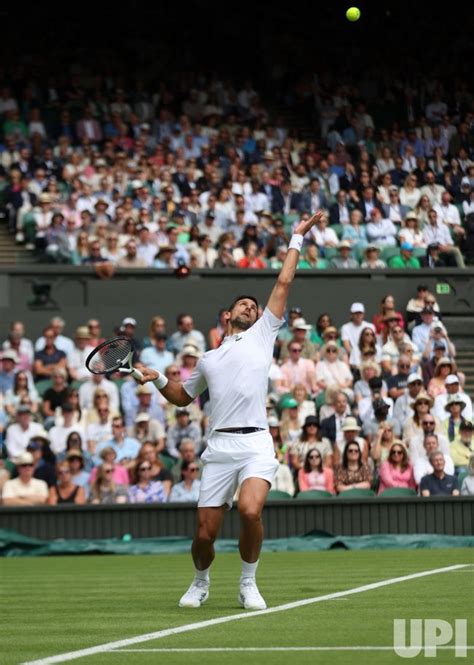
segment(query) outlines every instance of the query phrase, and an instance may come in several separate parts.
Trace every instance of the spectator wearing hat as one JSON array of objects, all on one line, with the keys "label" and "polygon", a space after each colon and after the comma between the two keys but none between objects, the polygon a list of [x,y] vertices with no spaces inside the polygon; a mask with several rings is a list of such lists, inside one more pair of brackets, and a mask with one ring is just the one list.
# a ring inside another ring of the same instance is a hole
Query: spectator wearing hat
[{"label": "spectator wearing hat", "polygon": [[364,320],[365,308],[363,304],[359,302],[355,302],[351,304],[350,313],[350,321],[344,324],[341,329],[341,336],[344,347],[349,356],[349,363],[352,369],[358,369],[361,362],[361,355],[359,346],[359,342],[362,332],[365,328],[369,328],[375,332],[375,327],[369,322]]},{"label": "spectator wearing hat", "polygon": [[368,465],[363,462],[362,455],[359,445],[356,441],[351,441],[345,444],[341,463],[335,466],[334,473],[334,482],[336,490],[339,494],[351,489],[370,489],[372,482],[372,473]]},{"label": "spectator wearing hat", "polygon": [[94,347],[91,344],[91,333],[88,326],[81,326],[76,329],[74,340],[75,345],[69,359],[68,366],[70,378],[74,381],[83,381],[87,379],[90,373],[85,366],[85,362],[88,356],[93,350]]},{"label": "spectator wearing hat", "polygon": [[168,429],[166,440],[166,453],[175,458],[179,458],[179,448],[183,439],[190,439],[194,442],[196,454],[200,453],[202,445],[201,427],[195,421],[191,421],[190,416],[190,411],[186,408],[175,408],[176,423]]},{"label": "spectator wearing hat", "polygon": [[396,399],[393,411],[393,416],[397,421],[402,431],[405,423],[412,414],[411,403],[416,399],[418,395],[423,389],[423,382],[420,375],[415,373],[410,373],[407,380],[407,384],[403,394]]},{"label": "spectator wearing hat", "polygon": [[310,415],[305,418],[304,424],[301,429],[298,439],[292,442],[288,449],[288,459],[290,467],[293,471],[296,480],[299,470],[303,468],[308,452],[312,449],[316,449],[320,454],[325,466],[332,467],[333,463],[333,450],[328,438],[322,438],[320,434],[318,419],[315,415]]},{"label": "spectator wearing hat", "polygon": [[133,428],[136,416],[140,413],[147,413],[151,419],[157,420],[164,425],[165,419],[163,406],[165,402],[154,385],[138,385],[132,380],[128,380],[121,386],[122,408],[125,424],[128,429]]},{"label": "spectator wearing hat", "polygon": [[23,452],[16,458],[16,469],[18,473],[18,477],[5,482],[2,493],[3,506],[24,506],[45,505],[48,499],[48,487],[45,481],[33,478],[34,468],[34,460],[33,455],[29,452]]},{"label": "spectator wearing hat", "polygon": [[16,416],[16,422],[10,425],[7,430],[5,441],[8,456],[12,459],[20,455],[25,451],[30,439],[36,436],[45,434],[43,426],[38,423],[32,421],[31,407],[26,404],[20,404],[17,409]]},{"label": "spectator wearing hat", "polygon": [[127,468],[131,468],[138,453],[140,448],[140,444],[135,438],[127,436],[124,421],[121,416],[115,416],[112,421],[112,438],[107,442],[98,444],[94,458],[95,465],[101,463],[100,453],[104,448],[109,447],[113,448],[117,455],[117,461]]},{"label": "spectator wearing hat", "polygon": [[440,244],[437,242],[432,242],[427,246],[426,250],[426,254],[421,259],[421,266],[425,268],[430,268],[430,269],[446,267],[447,264],[440,254]]},{"label": "spectator wearing hat", "polygon": [[0,381],[0,395],[4,395],[9,391],[13,390],[15,381],[16,369],[18,362],[18,356],[15,350],[6,350],[1,353],[0,360],[1,358]]},{"label": "spectator wearing hat", "polygon": [[460,384],[459,376],[455,374],[449,374],[445,379],[445,384],[446,392],[439,394],[435,399],[434,406],[432,410],[433,414],[442,422],[448,418],[449,414],[445,409],[446,404],[450,396],[454,395],[461,394],[466,406],[461,411],[462,416],[465,420],[472,421],[472,416],[473,412],[472,407],[472,401],[469,395],[464,392]]},{"label": "spectator wearing hat", "polygon": [[293,319],[292,328],[292,339],[282,345],[280,353],[280,361],[284,361],[290,357],[290,352],[289,348],[292,343],[295,343],[301,347],[301,358],[305,359],[309,359],[313,361],[317,358],[318,352],[317,345],[310,341],[309,337],[311,333],[312,326],[302,317]]},{"label": "spectator wearing hat", "polygon": [[67,452],[64,459],[68,460],[71,472],[71,479],[74,484],[82,487],[87,500],[89,498],[90,490],[89,481],[90,473],[85,470],[85,460],[83,452],[80,449],[71,447]]},{"label": "spectator wearing hat", "polygon": [[135,419],[135,423],[133,431],[133,436],[142,444],[145,442],[151,442],[155,446],[158,453],[165,449],[165,430],[162,424],[157,419],[152,419],[148,413],[142,412],[137,415]]},{"label": "spectator wearing hat", "polygon": [[361,264],[361,268],[374,270],[379,269],[384,269],[387,267],[385,262],[380,258],[381,249],[373,244],[368,244],[364,251],[364,258]]},{"label": "spectator wearing hat", "polygon": [[66,353],[58,348],[55,343],[57,336],[53,327],[47,327],[44,331],[43,335],[45,342],[45,347],[35,352],[33,370],[35,381],[51,378],[55,370],[67,370],[67,360]]},{"label": "spectator wearing hat", "polygon": [[284,395],[280,401],[278,406],[281,411],[281,434],[285,444],[290,445],[298,439],[301,433],[301,420],[299,415],[300,405],[293,395]]},{"label": "spectator wearing hat", "polygon": [[362,421],[362,431],[365,438],[371,443],[376,437],[380,423],[387,423],[391,426],[396,437],[400,437],[402,432],[399,423],[393,417],[393,400],[389,397],[377,396],[377,392],[373,392],[373,397],[371,401],[364,399],[359,404],[359,416]]},{"label": "spectator wearing hat", "polygon": [[387,340],[393,326],[398,322],[398,326],[404,328],[405,325],[403,316],[401,312],[397,311],[394,296],[391,294],[386,294],[381,301],[379,312],[373,316],[372,322],[375,327],[376,334],[381,336],[384,342]]},{"label": "spectator wearing hat", "polygon": [[177,321],[177,330],[170,337],[168,341],[168,349],[176,355],[182,351],[183,347],[187,344],[194,344],[202,354],[206,349],[206,345],[205,338],[202,332],[196,329],[195,330],[193,317],[187,313],[178,314]]},{"label": "spectator wearing hat", "polygon": [[456,365],[453,360],[446,356],[439,359],[436,365],[433,378],[429,382],[427,389],[428,394],[434,399],[439,395],[446,393],[446,388],[445,381],[448,375],[457,373]]},{"label": "spectator wearing hat", "polygon": [[165,332],[157,332],[152,336],[150,336],[151,345],[142,350],[140,354],[140,362],[146,366],[156,370],[163,374],[164,374],[166,367],[173,363],[174,359],[174,355],[166,347],[168,338]]},{"label": "spectator wearing hat", "polygon": [[177,360],[180,364],[181,381],[186,381],[190,377],[196,366],[198,361],[202,356],[202,355],[195,344],[186,344],[178,355]]},{"label": "spectator wearing hat", "polygon": [[441,431],[447,438],[451,447],[454,443],[460,442],[460,426],[465,421],[462,415],[462,411],[466,405],[462,395],[458,394],[454,394],[449,396],[445,406],[445,410],[448,414],[448,418],[443,421],[441,425]]},{"label": "spectator wearing hat", "polygon": [[[33,455],[34,465],[34,471],[33,476],[38,479],[45,481],[49,488],[56,482],[56,470],[55,472],[56,457],[51,448],[47,434],[44,430],[43,433],[32,438],[28,443],[26,451]],[[16,477],[16,470],[11,477]]]},{"label": "spectator wearing hat", "polygon": [[[428,466],[433,470],[425,474],[419,479],[420,490],[420,494],[425,497],[432,496],[459,496],[459,490],[458,483],[453,471],[449,470],[446,458],[440,450],[430,450]],[[415,468],[415,475],[420,469]]]},{"label": "spectator wearing hat", "polygon": [[461,472],[468,471],[470,460],[474,454],[473,425],[471,421],[465,420],[463,419],[459,426],[459,437],[450,443],[450,454],[453,460],[455,467],[456,476]]},{"label": "spectator wearing hat", "polygon": [[419,259],[413,256],[413,252],[414,248],[412,244],[406,241],[401,243],[400,248],[400,255],[392,257],[389,262],[389,268],[406,269],[420,269],[420,264]]},{"label": "spectator wearing hat", "polygon": [[358,269],[359,265],[357,260],[351,256],[352,247],[349,241],[344,240],[339,243],[337,247],[338,251],[338,256],[336,256],[330,260],[329,265],[330,268],[339,269]]},{"label": "spectator wearing hat", "polygon": [[400,244],[407,242],[415,248],[424,247],[427,245],[424,241],[422,233],[420,229],[420,223],[415,211],[409,211],[405,217],[405,220],[398,232],[398,236]]},{"label": "spectator wearing hat", "polygon": [[3,351],[15,351],[18,359],[17,370],[31,371],[34,357],[34,351],[32,342],[25,337],[25,328],[23,322],[17,320],[10,323],[7,339],[3,342],[2,347]]}]

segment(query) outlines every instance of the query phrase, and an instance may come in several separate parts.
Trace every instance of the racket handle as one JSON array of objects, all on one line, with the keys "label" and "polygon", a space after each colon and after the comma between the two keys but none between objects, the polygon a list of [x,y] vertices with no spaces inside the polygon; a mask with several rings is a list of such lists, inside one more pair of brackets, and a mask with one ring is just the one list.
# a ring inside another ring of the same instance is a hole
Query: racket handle
[{"label": "racket handle", "polygon": [[138,369],[134,368],[133,367],[131,373],[133,378],[137,380],[143,380],[144,376]]}]

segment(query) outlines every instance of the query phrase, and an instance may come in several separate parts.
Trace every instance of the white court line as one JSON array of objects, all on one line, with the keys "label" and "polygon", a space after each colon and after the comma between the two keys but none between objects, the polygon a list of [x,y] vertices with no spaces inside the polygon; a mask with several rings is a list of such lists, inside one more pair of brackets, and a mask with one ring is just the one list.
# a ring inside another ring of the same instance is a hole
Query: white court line
[{"label": "white court line", "polygon": [[[393,645],[391,646],[321,646],[299,647],[244,647],[190,648],[154,648],[132,649],[121,649],[116,653],[189,653],[202,652],[206,653],[221,652],[322,652],[337,651],[348,652],[355,651],[359,652],[364,651],[394,651]],[[453,646],[437,646],[437,649],[448,650],[454,650],[458,647]],[[474,646],[463,646],[462,649],[474,650]],[[403,651],[403,647],[397,647],[397,651]],[[410,651],[412,647],[404,647]]]},{"label": "white court line", "polygon": [[50,665],[128,647],[133,645],[174,635],[201,629],[238,620],[247,619],[297,608],[316,603],[374,590],[383,587],[420,578],[453,571],[469,566],[471,564],[459,564],[442,568],[434,569],[395,578],[388,579],[347,590],[301,600],[258,611],[249,611],[188,624],[111,642],[88,648],[78,650],[23,663],[22,665]]}]

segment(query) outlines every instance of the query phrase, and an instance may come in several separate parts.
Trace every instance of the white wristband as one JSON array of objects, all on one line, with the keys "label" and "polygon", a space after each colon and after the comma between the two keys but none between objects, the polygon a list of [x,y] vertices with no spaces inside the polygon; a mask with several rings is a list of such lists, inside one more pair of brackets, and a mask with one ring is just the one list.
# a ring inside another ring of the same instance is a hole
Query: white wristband
[{"label": "white wristband", "polygon": [[163,389],[167,385],[169,381],[167,377],[162,374],[161,373],[157,379],[153,381],[154,384],[157,388],[159,390]]},{"label": "white wristband", "polygon": [[289,249],[295,249],[299,252],[300,252],[303,244],[303,239],[304,241],[303,235],[299,234],[293,234],[290,241],[289,245]]}]

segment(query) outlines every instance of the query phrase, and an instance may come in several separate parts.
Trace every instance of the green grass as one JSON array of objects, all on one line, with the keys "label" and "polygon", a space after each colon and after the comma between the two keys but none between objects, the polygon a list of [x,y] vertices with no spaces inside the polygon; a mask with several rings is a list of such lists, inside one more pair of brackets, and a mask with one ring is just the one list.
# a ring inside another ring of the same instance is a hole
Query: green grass
[{"label": "green grass", "polygon": [[[206,605],[198,610],[180,610],[176,603],[191,580],[191,559],[185,555],[76,557],[0,559],[0,595],[2,609],[0,627],[0,663],[9,665],[199,621],[242,612],[237,603],[239,560],[236,554],[219,554],[213,567],[211,595]],[[135,645],[135,649],[170,648],[392,645],[393,618],[437,618],[454,622],[455,617],[468,619],[468,644],[474,644],[473,627],[474,567],[406,582],[348,597],[220,625]],[[341,551],[317,553],[269,553],[263,555],[258,577],[260,588],[270,607],[294,601],[352,588],[381,580],[460,563],[474,564],[474,551],[467,549],[441,550]],[[338,665],[402,663],[402,659],[392,652],[355,652],[145,653],[121,653],[117,651],[83,658],[77,663],[119,665],[161,663],[172,665],[204,662],[208,665],[268,665],[315,663]],[[440,651],[435,663],[473,663],[474,651],[466,659],[454,658],[454,652]],[[426,662],[422,655],[410,662]]]}]

